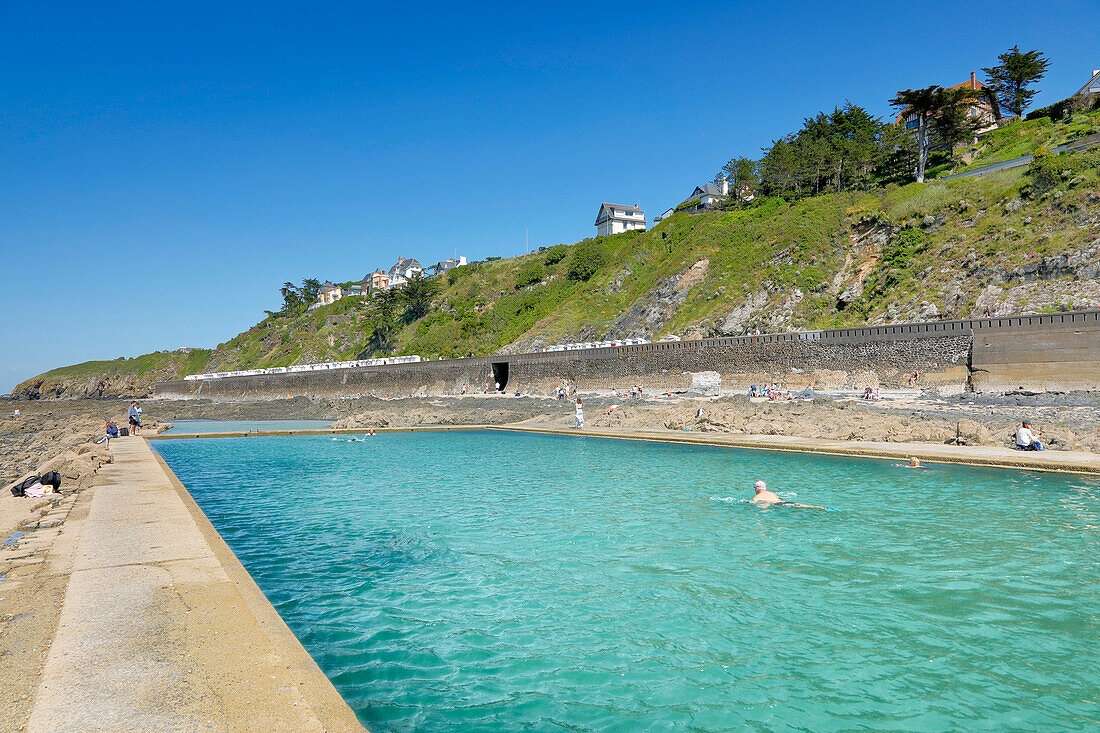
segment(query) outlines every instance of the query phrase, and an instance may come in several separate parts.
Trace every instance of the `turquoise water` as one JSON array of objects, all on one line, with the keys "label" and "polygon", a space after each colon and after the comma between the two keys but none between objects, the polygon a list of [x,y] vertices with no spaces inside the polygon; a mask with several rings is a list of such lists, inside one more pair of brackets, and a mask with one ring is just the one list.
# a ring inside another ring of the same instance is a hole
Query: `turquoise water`
[{"label": "turquoise water", "polygon": [[165,433],[206,433],[229,432],[256,430],[262,431],[279,430],[301,430],[324,429],[332,425],[332,421],[328,420],[172,420],[173,427]]},{"label": "turquoise water", "polygon": [[[1080,477],[947,466],[913,471],[880,461],[528,434],[451,432],[386,434],[355,443],[324,436],[168,441],[155,444],[298,637],[371,731],[526,730],[813,730],[1095,730],[1100,723],[1099,482]],[[787,497],[840,510],[759,509],[744,503],[758,477]]]}]

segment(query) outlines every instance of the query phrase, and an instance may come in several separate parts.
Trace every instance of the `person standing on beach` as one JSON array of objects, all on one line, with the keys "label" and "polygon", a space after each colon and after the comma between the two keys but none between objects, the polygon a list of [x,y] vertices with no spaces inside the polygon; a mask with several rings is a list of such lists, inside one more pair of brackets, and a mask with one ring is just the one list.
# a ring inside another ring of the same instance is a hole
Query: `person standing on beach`
[{"label": "person standing on beach", "polygon": [[584,425],[584,418],[582,400],[578,397],[576,401],[575,412],[575,429],[583,429]]},{"label": "person standing on beach", "polygon": [[130,429],[130,433],[135,436],[139,435],[139,431],[141,426],[140,417],[141,412],[136,401],[132,401],[127,413],[127,419]]}]

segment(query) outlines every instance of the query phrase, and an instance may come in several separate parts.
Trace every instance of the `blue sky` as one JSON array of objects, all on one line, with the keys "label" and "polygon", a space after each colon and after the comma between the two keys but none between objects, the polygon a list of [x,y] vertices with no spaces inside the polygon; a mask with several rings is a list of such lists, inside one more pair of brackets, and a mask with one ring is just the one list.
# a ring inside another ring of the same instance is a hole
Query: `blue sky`
[{"label": "blue sky", "polygon": [[963,81],[1013,44],[1045,51],[1053,62],[1035,106],[1065,98],[1100,64],[1095,0],[1078,2],[866,3],[771,2],[687,5],[681,3],[403,4],[229,4],[5,3],[0,8],[0,282],[6,295],[0,324],[0,391],[53,366],[186,346],[215,346],[256,322],[279,301],[278,288],[285,279],[356,279],[405,255],[431,264],[456,252],[474,259],[523,253],[525,228],[532,247],[590,237],[599,202],[641,203],[650,217],[681,200],[733,155],[755,156],[770,140],[798,127],[803,118],[849,100],[887,116],[889,99],[898,89]]}]

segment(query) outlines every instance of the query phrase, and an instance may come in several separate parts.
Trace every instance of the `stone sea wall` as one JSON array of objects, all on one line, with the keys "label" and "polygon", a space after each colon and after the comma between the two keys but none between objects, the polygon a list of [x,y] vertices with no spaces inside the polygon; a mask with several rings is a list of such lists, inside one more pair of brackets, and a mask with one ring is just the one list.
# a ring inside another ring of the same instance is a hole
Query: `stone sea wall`
[{"label": "stone sea wall", "polygon": [[571,352],[546,352],[421,362],[416,364],[160,383],[156,387],[157,396],[222,398],[363,395],[392,396],[481,393],[500,385],[506,392],[550,393],[560,385],[588,389],[627,388],[638,383],[648,391],[690,391],[695,372],[718,372],[723,387],[736,388],[775,381],[792,388],[853,388],[906,386],[913,371],[921,372],[920,384],[1000,390],[1022,388],[1087,389],[1100,388],[1100,312],[1080,312],[897,325],[662,343]]}]

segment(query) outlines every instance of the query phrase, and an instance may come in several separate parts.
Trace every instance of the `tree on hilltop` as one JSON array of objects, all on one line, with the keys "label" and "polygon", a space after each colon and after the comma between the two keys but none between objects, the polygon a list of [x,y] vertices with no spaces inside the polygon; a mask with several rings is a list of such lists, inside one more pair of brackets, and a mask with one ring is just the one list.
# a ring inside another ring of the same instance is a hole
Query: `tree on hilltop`
[{"label": "tree on hilltop", "polygon": [[[800,130],[774,141],[771,146],[763,150],[764,154],[755,169],[762,193],[790,198],[799,198],[824,192],[838,192],[861,188],[877,180],[878,173],[897,146],[891,132],[891,126],[858,105],[848,103],[805,120]],[[726,164],[732,168],[745,166],[737,159]]]},{"label": "tree on hilltop", "polygon": [[729,184],[730,194],[729,200],[734,203],[741,203],[743,195],[754,192],[760,180],[757,171],[757,162],[747,157],[738,157],[730,160],[723,166],[718,177],[724,176]]},{"label": "tree on hilltop", "polygon": [[304,279],[301,286],[296,286],[291,282],[285,282],[280,289],[280,293],[283,299],[283,307],[279,313],[288,316],[294,316],[301,315],[317,298],[321,285],[320,281],[316,279]]},{"label": "tree on hilltop", "polygon": [[932,132],[936,140],[946,146],[949,153],[953,153],[955,147],[973,138],[982,125],[981,118],[977,116],[970,116],[969,111],[975,102],[982,97],[982,91],[962,87],[954,89],[944,89],[940,96],[940,107],[932,122]]},{"label": "tree on hilltop", "polygon": [[385,354],[391,350],[394,333],[398,325],[398,310],[401,303],[401,296],[398,290],[392,289],[376,291],[369,300],[367,315],[367,319],[372,328],[369,344],[380,353]]},{"label": "tree on hilltop", "polygon": [[415,272],[407,281],[400,292],[402,302],[406,305],[409,315],[415,320],[424,317],[430,312],[432,303],[440,291],[440,284],[437,279],[425,277],[422,272]]},{"label": "tree on hilltop", "polygon": [[300,294],[307,307],[317,300],[322,284],[318,279],[310,278],[302,280],[302,285],[300,289]]},{"label": "tree on hilltop", "polygon": [[890,102],[905,115],[915,115],[917,123],[916,134],[917,161],[914,179],[919,183],[923,183],[929,153],[933,142],[938,140],[952,150],[954,146],[974,135],[980,124],[980,118],[969,116],[968,110],[981,95],[980,91],[967,88],[945,89],[937,85],[920,89],[900,90]]},{"label": "tree on hilltop", "polygon": [[998,103],[1004,108],[1020,117],[1038,91],[1028,88],[1043,77],[1050,62],[1041,51],[1033,50],[1021,53],[1016,45],[998,57],[1001,64],[983,70],[987,77],[986,84],[993,92]]},{"label": "tree on hilltop", "polygon": [[891,105],[897,107],[904,113],[916,115],[917,125],[916,132],[917,154],[917,162],[915,174],[916,182],[923,183],[931,141],[930,129],[933,118],[939,111],[943,101],[943,87],[936,85],[920,89],[910,89],[898,91],[895,97],[890,100]]}]

